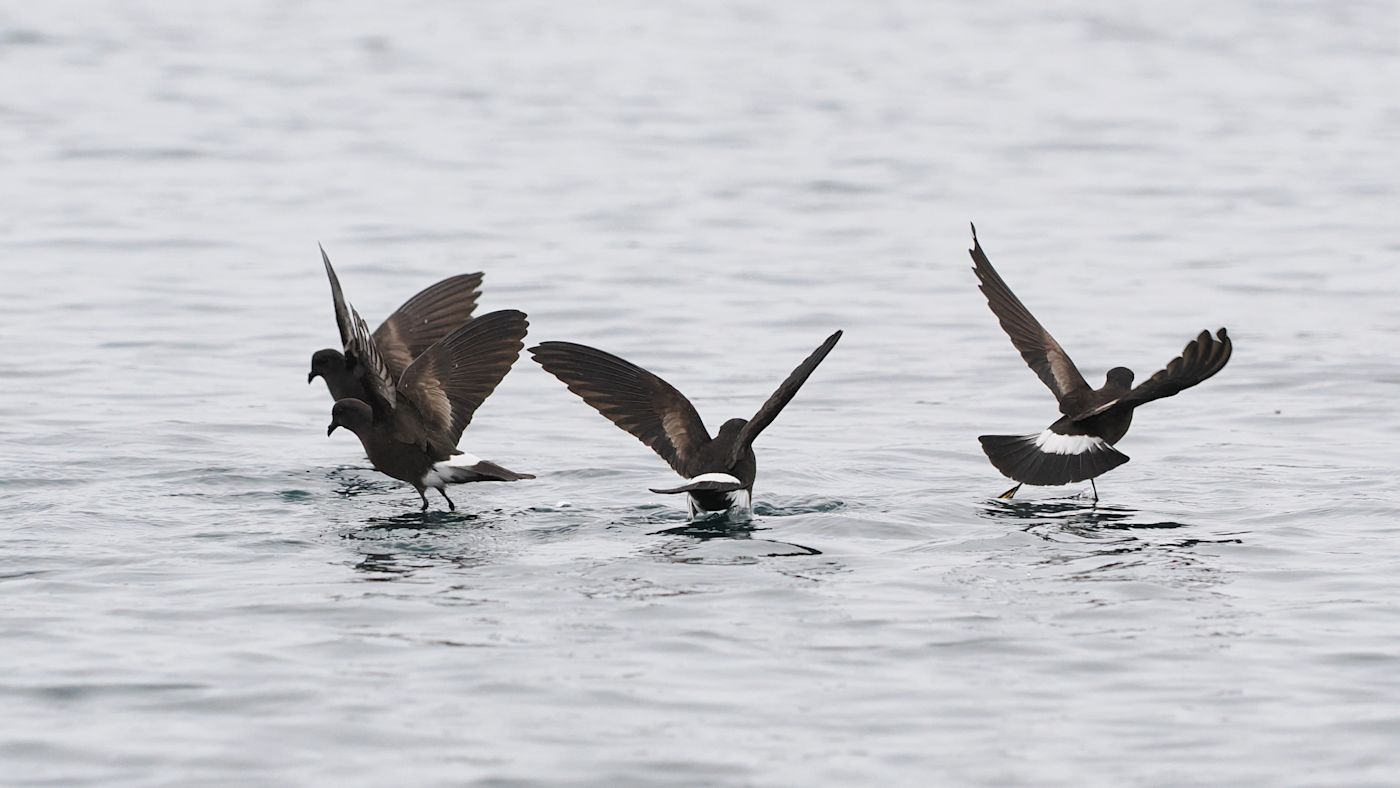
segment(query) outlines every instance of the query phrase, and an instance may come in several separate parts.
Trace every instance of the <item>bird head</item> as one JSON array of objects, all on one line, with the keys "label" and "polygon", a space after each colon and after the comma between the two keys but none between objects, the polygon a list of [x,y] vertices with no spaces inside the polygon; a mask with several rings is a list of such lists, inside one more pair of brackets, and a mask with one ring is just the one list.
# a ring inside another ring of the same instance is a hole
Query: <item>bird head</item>
[{"label": "bird head", "polygon": [[347,398],[336,401],[332,410],[332,419],[327,429],[327,436],[331,434],[339,427],[344,427],[358,434],[371,426],[373,419],[373,412],[369,405],[360,400],[352,398]]},{"label": "bird head", "polygon": [[324,377],[329,374],[345,369],[345,359],[342,353],[333,349],[324,349],[314,352],[311,361],[311,368],[307,379],[310,384],[317,376]]},{"label": "bird head", "polygon": [[734,418],[723,423],[720,428],[719,437],[727,437],[736,436],[748,423],[746,419],[738,418]]},{"label": "bird head", "polygon": [[1134,379],[1134,374],[1130,369],[1123,367],[1116,367],[1109,370],[1106,377],[1106,385],[1110,385],[1127,388],[1132,386]]}]

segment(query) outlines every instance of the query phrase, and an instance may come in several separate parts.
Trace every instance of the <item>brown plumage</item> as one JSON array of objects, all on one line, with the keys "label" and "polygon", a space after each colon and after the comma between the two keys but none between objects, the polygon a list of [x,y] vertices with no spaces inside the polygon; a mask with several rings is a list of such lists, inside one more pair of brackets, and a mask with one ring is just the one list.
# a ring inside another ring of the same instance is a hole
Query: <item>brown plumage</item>
[{"label": "brown plumage", "polygon": [[521,351],[529,322],[520,311],[506,310],[487,314],[465,324],[422,352],[395,382],[378,378],[375,366],[366,364],[366,391],[377,392],[387,386],[393,393],[392,405],[372,396],[370,401],[344,397],[335,403],[327,435],[342,425],[356,434],[377,471],[411,484],[422,498],[424,510],[428,507],[425,489],[437,488],[452,509],[456,508],[444,489],[449,484],[479,481],[510,481],[535,478],[463,453],[455,447],[475,412],[505,376]]},{"label": "brown plumage", "polygon": [[751,446],[761,432],[776,418],[843,335],[839,330],[807,357],[763,404],[751,420],[731,419],[723,424],[718,435],[711,439],[699,414],[687,398],[661,378],[621,358],[587,346],[565,342],[546,342],[530,349],[533,358],[594,409],[658,453],[687,483],[678,487],[652,490],[664,494],[688,493],[691,510],[724,511],[736,506],[749,507],[757,462]]},{"label": "brown plumage", "polygon": [[[989,306],[1025,361],[1056,397],[1062,417],[1041,433],[1030,435],[988,435],[978,437],[984,450],[998,471],[1022,484],[1058,485],[1089,480],[1130,460],[1112,446],[1127,433],[1135,407],[1195,386],[1219,372],[1229,360],[1233,346],[1224,327],[1213,337],[1205,330],[1186,346],[1181,355],[1134,389],[1132,371],[1122,366],[1110,369],[1101,388],[1091,388],[1066,352],[1014,294],[994,268],[980,246],[974,227],[973,268]],[[1019,485],[1002,496],[1013,496]]]},{"label": "brown plumage", "polygon": [[391,407],[394,400],[392,385],[382,385],[383,381],[396,381],[419,355],[470,319],[479,299],[482,273],[472,273],[453,276],[431,285],[412,297],[387,318],[373,333],[345,298],[337,276],[325,252],[320,249],[330,284],[336,321],[342,344],[342,350],[324,349],[313,354],[308,382],[322,376],[334,398],[378,399]]}]

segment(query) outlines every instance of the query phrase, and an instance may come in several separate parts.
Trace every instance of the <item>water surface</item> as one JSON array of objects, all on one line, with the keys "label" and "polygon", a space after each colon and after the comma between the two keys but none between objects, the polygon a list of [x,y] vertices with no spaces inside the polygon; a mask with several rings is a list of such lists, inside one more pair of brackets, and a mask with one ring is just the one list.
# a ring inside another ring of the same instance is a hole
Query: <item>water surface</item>
[{"label": "water surface", "polygon": [[[225,785],[1394,784],[1400,765],[1400,586],[1398,205],[1400,18],[1389,3],[970,4],[868,3],[413,3],[400,8],[319,0],[289,4],[27,3],[0,9],[0,440],[0,677],[2,781],[18,785]],[[528,311],[532,338],[592,343],[653,369],[689,395],[710,425],[750,415],[793,366],[837,327],[847,335],[758,446],[757,518],[747,526],[687,525],[681,502],[645,491],[675,479],[660,460],[523,360],[478,414],[462,446],[539,480],[461,489],[458,513],[419,513],[414,492],[371,471],[350,435],[324,436],[330,399],[305,379],[310,353],[336,339],[317,242],[326,244],[351,300],[374,322],[428,282],[463,270],[487,272],[482,308]],[[1096,507],[1077,488],[1026,490],[1013,504],[991,500],[1008,485],[980,455],[977,434],[1036,432],[1057,414],[982,302],[967,265],[970,220],[995,264],[1095,382],[1119,363],[1151,375],[1201,329],[1229,326],[1236,356],[1215,380],[1142,411],[1120,448],[1134,460],[1101,479]]]}]

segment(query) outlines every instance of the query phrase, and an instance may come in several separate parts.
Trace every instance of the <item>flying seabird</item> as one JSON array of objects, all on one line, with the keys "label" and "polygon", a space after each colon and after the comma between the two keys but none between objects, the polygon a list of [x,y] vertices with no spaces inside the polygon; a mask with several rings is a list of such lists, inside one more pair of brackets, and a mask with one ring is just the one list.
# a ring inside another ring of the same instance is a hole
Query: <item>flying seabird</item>
[{"label": "flying seabird", "polygon": [[756,459],[751,444],[779,414],[843,335],[838,330],[810,355],[784,381],[750,420],[737,418],[724,422],[717,437],[711,438],[699,414],[687,398],[661,378],[621,358],[587,346],[566,342],[545,342],[529,350],[537,362],[606,418],[656,451],[687,481],[684,485],[651,491],[660,494],[687,493],[691,518],[700,511],[713,512],[737,508],[746,515],[752,512],[752,489],[756,474]]},{"label": "flying seabird", "polygon": [[[483,275],[478,272],[450,277],[428,287],[412,297],[387,318],[370,336],[384,365],[389,380],[397,380],[416,357],[470,319],[477,304]],[[356,338],[354,324],[358,316],[345,300],[338,278],[323,247],[321,253],[331,289],[337,326],[341,337],[342,350],[325,349],[314,352],[307,383],[322,377],[334,399],[355,398],[368,402],[367,373],[361,359],[365,354]],[[379,395],[389,399],[390,390],[380,390]]]},{"label": "flying seabird", "polygon": [[533,478],[463,452],[456,446],[474,413],[501,381],[519,355],[528,326],[526,315],[516,310],[497,311],[469,321],[419,354],[395,381],[391,379],[363,320],[355,316],[353,341],[363,356],[360,361],[368,377],[365,387],[368,400],[353,397],[336,400],[327,434],[342,426],[355,433],[376,470],[414,486],[427,510],[426,488],[436,488],[455,512],[455,505],[447,495],[445,485],[481,481],[513,481]]},{"label": "flying seabird", "polygon": [[1225,366],[1232,352],[1232,343],[1223,326],[1214,336],[1203,330],[1177,357],[1143,383],[1133,388],[1134,372],[1121,366],[1108,370],[1104,386],[1093,390],[1057,341],[1049,334],[1015,295],[992,266],[979,244],[974,228],[973,267],[989,306],[1025,361],[1058,399],[1061,418],[1040,433],[1028,435],[979,435],[983,449],[997,470],[1019,483],[999,497],[1010,500],[1023,484],[1053,486],[1090,480],[1098,499],[1092,479],[1130,460],[1114,447],[1129,429],[1134,409],[1145,403],[1170,396],[1210,378]]}]

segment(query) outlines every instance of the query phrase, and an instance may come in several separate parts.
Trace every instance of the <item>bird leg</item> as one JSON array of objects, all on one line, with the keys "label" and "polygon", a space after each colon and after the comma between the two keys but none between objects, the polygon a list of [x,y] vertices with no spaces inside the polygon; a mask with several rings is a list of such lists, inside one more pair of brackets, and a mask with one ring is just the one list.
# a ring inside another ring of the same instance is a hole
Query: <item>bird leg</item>
[{"label": "bird leg", "polygon": [[421,511],[427,511],[429,507],[428,501],[426,497],[424,489],[416,489],[422,500],[422,504]]},{"label": "bird leg", "polygon": [[1023,484],[1017,484],[1017,485],[996,497],[1001,500],[1012,500]]},{"label": "bird leg", "polygon": [[1096,485],[1093,479],[1090,479],[1091,483],[1091,489],[1093,493],[1093,499],[1094,503],[1097,503],[1099,499],[1097,494]]},{"label": "bird leg", "polygon": [[450,510],[455,512],[455,505],[452,501],[448,496],[444,488],[438,488],[441,495],[447,502]]}]

